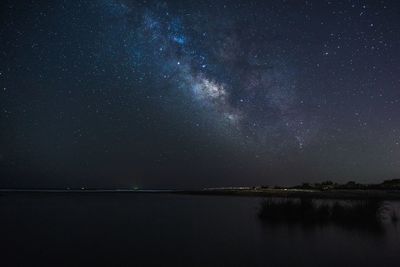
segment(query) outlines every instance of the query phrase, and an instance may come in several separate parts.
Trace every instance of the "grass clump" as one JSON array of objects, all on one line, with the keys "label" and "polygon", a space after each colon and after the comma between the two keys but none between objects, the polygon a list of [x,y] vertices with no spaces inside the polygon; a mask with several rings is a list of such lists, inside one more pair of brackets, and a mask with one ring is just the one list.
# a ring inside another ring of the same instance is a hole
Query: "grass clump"
[{"label": "grass clump", "polygon": [[379,225],[381,224],[383,215],[385,208],[383,201],[376,199],[345,201],[321,202],[317,203],[315,200],[307,198],[297,199],[283,199],[279,200],[273,199],[267,199],[262,202],[258,215],[260,219],[269,222],[304,223],[313,223],[317,224],[332,223],[348,226],[356,226]]}]

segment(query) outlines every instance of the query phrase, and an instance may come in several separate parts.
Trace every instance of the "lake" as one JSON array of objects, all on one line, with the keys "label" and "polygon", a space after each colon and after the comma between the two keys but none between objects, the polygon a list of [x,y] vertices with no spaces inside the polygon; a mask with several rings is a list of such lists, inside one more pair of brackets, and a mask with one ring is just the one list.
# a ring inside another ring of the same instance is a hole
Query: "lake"
[{"label": "lake", "polygon": [[[257,214],[261,199],[254,197],[177,195],[171,194],[128,194],[109,193],[87,194],[42,194],[16,193],[0,195],[0,236],[1,266],[155,266],[302,266],[399,266],[400,258],[400,225],[385,221],[383,231],[370,231],[363,229],[348,229],[334,225],[314,226],[279,224],[267,224],[258,219]],[[398,208],[399,204],[393,202],[389,204]]]}]

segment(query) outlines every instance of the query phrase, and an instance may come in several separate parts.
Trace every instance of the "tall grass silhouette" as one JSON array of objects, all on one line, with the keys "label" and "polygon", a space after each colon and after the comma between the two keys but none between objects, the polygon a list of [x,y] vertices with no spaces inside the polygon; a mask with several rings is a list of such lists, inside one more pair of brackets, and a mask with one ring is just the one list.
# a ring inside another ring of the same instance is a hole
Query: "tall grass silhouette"
[{"label": "tall grass silhouette", "polygon": [[258,214],[261,220],[271,223],[288,223],[317,224],[336,224],[347,227],[381,227],[384,212],[386,209],[384,202],[378,199],[343,201],[320,201],[318,202],[313,199],[308,198],[296,199],[269,199],[262,200]]}]

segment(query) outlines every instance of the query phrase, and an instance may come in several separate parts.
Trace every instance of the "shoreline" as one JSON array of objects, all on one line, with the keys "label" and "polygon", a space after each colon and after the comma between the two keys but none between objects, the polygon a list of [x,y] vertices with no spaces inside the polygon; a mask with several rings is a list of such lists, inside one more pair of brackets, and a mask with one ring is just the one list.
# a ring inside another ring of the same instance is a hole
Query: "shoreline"
[{"label": "shoreline", "polygon": [[194,195],[234,196],[261,197],[292,198],[304,198],[327,199],[359,200],[366,199],[396,200],[400,202],[400,190],[378,190],[358,189],[316,190],[294,189],[213,189],[191,190],[141,190],[119,189],[65,189],[0,189],[0,194],[9,194],[20,193],[27,194],[31,193],[52,194],[58,193],[67,194],[103,194],[107,193],[116,194],[169,194]]}]

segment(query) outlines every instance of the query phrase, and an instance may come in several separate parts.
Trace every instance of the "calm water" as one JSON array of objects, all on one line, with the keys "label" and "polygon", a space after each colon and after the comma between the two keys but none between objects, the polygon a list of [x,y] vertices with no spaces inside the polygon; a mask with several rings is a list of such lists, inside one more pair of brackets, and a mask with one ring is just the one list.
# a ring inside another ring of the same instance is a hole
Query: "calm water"
[{"label": "calm water", "polygon": [[383,232],[344,229],[336,226],[310,227],[295,225],[267,225],[259,221],[256,215],[260,199],[256,198],[235,197],[125,194],[90,194],[86,195],[70,194],[13,194],[0,196],[0,266],[88,266],[92,265],[117,266],[146,266],[150,265],[175,266],[380,266],[400,266],[400,227],[387,222]]}]

